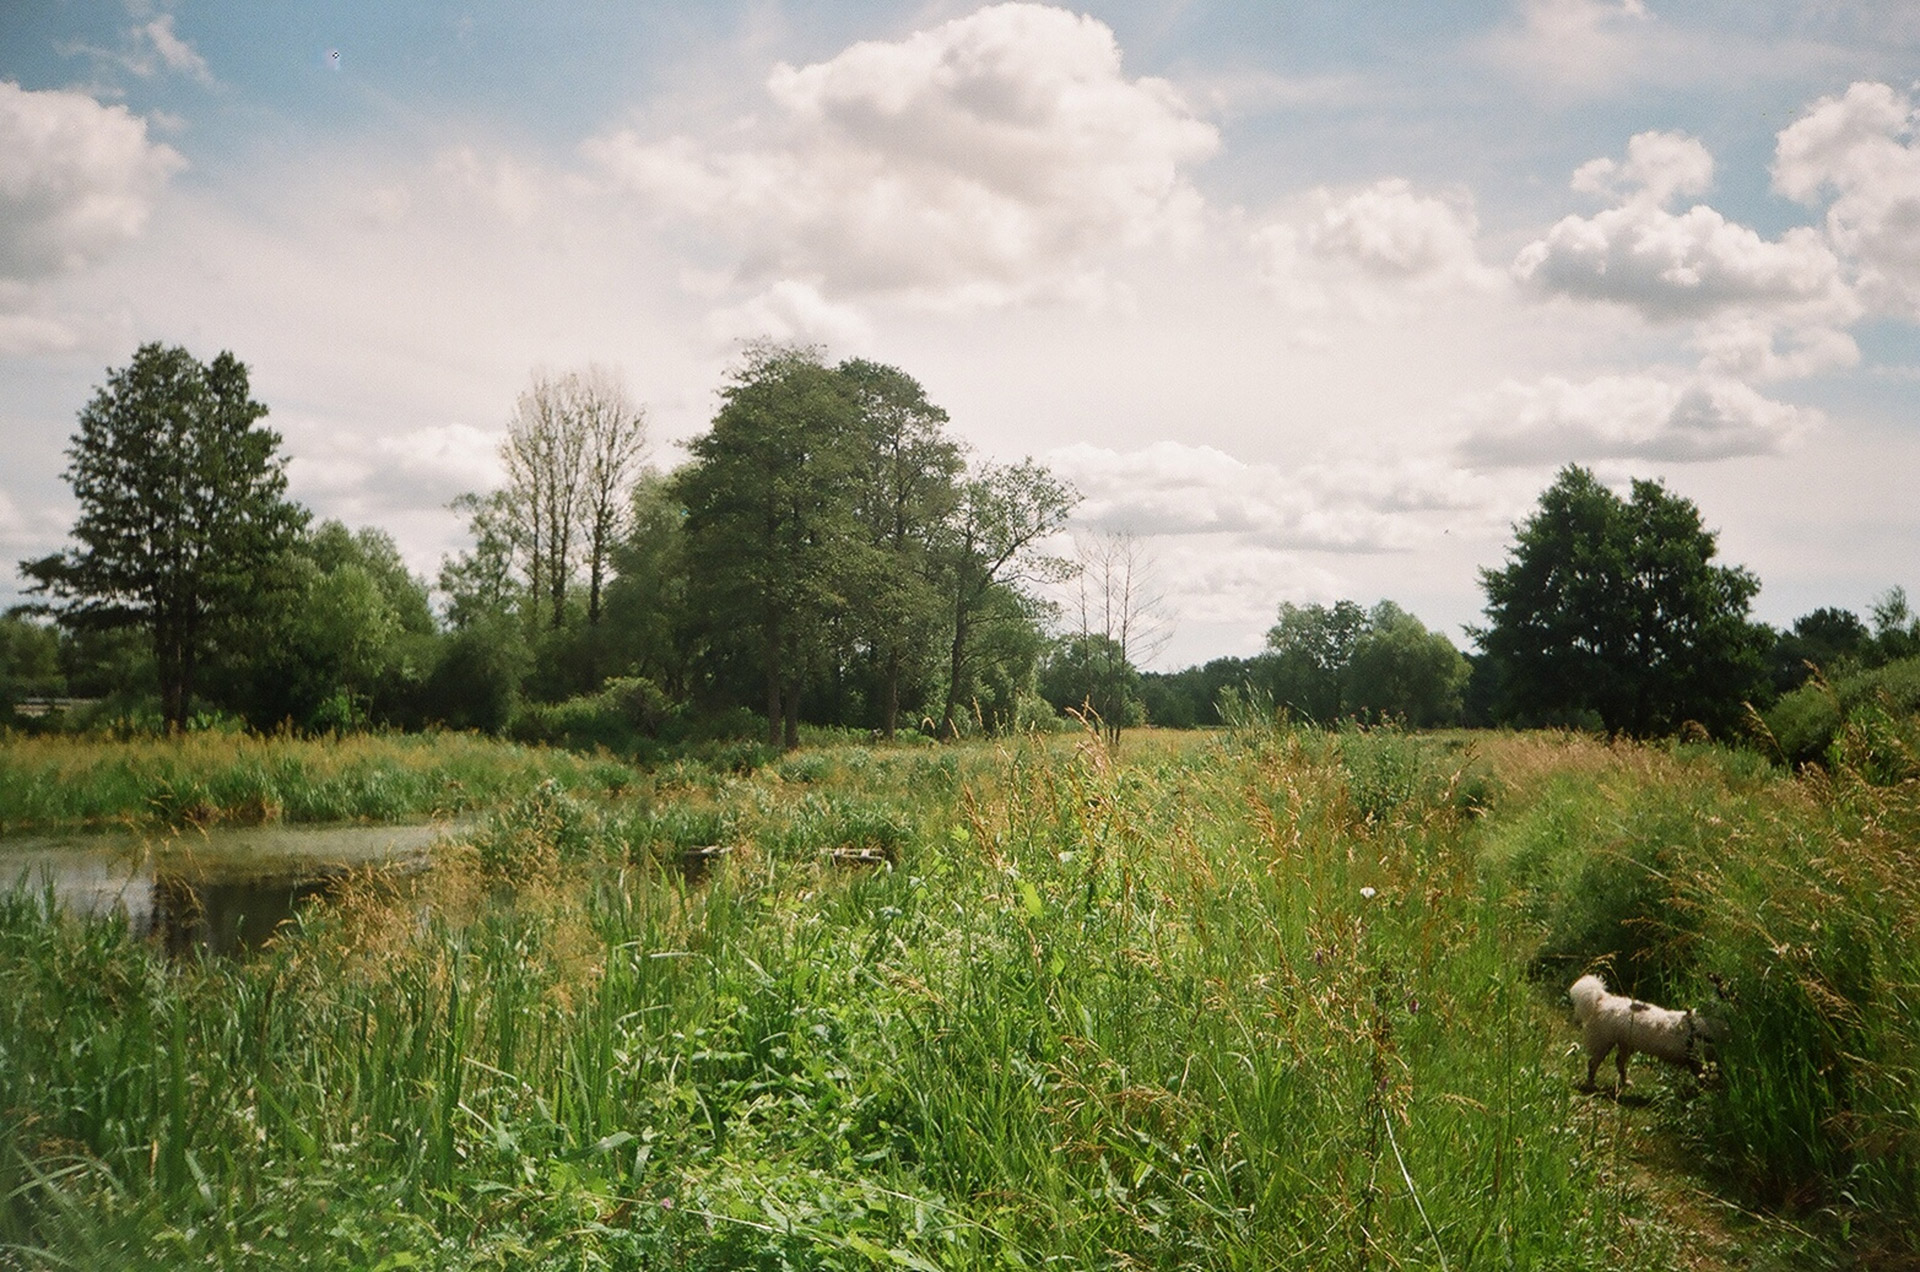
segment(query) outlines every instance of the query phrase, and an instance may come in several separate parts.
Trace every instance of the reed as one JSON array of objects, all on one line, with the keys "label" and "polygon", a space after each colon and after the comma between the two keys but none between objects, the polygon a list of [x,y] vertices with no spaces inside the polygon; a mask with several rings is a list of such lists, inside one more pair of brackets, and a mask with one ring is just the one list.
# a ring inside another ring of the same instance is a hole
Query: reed
[{"label": "reed", "polygon": [[[918,751],[833,748],[809,765],[657,774],[620,784],[564,781],[546,755],[418,888],[367,874],[250,959],[169,961],[116,924],[66,921],[30,895],[0,905],[0,1266],[737,1268],[1669,1266],[1697,1262],[1697,1235],[1662,1202],[1635,1137],[1649,1132],[1707,1155],[1745,1204],[1835,1206],[1834,1181],[1860,1186],[1845,1218],[1884,1234],[1915,1215],[1896,1149],[1914,1030],[1838,1010],[1820,996],[1905,992],[1913,963],[1892,951],[1911,891],[1883,897],[1907,821],[1880,788],[1816,789],[1721,756],[1533,739],[1428,738],[1259,727],[1228,735],[1149,739],[1117,757],[1088,737]],[[1742,1024],[1715,1088],[1637,1108],[1582,1095],[1560,999],[1566,967],[1612,930],[1579,911],[1593,854],[1611,854],[1629,879],[1603,902],[1621,911],[1678,898],[1687,913],[1645,974],[1678,989],[1724,966],[1737,1001],[1764,1023],[1817,1016],[1791,1047]],[[1843,957],[1807,925],[1847,904]],[[1779,942],[1808,944],[1779,1005]],[[1754,1174],[1762,1159],[1819,1188],[1816,1198]],[[726,847],[698,878],[678,869],[684,848]],[[1680,872],[1668,893],[1640,886],[1652,868]],[[1776,1160],[1796,1134],[1826,1148]],[[1832,1057],[1857,1055],[1836,1087]]]},{"label": "reed", "polygon": [[178,737],[123,741],[79,737],[0,735],[0,833],[121,823],[161,827],[262,822],[391,821],[488,809],[546,779],[570,788],[618,791],[638,780],[632,768],[609,760],[499,743],[470,734],[354,735],[313,739],[199,732]]}]

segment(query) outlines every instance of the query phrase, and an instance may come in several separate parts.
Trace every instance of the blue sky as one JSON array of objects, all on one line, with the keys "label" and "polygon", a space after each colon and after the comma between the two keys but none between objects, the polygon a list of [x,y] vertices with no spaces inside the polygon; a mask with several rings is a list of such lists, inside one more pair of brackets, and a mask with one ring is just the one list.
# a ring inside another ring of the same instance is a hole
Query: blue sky
[{"label": "blue sky", "polygon": [[531,371],[596,362],[619,370],[650,413],[655,463],[677,463],[740,339],[770,334],[895,363],[919,377],[981,458],[1042,457],[1082,489],[1081,528],[1144,536],[1175,628],[1161,665],[1254,650],[1280,602],[1393,599],[1454,634],[1482,605],[1477,581],[1560,464],[1585,463],[1613,483],[1654,476],[1698,503],[1728,558],[1760,574],[1759,616],[1779,624],[1827,603],[1861,609],[1892,584],[1920,591],[1920,154],[1920,10],[1909,4],[1529,0],[1443,5],[1138,0],[1079,8],[941,3],[485,4],[28,3],[0,12],[0,604],[18,594],[12,562],[57,548],[74,516],[61,453],[90,390],[146,339],[241,356],[286,443],[294,494],[323,515],[387,528],[423,575],[463,541],[448,500],[499,478],[493,448]]}]

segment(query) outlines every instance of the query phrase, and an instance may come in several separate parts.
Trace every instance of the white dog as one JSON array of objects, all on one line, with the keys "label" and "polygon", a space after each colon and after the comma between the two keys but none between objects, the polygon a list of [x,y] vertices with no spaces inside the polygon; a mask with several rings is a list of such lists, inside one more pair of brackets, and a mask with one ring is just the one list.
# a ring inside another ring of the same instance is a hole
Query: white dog
[{"label": "white dog", "polygon": [[1576,1021],[1582,1027],[1589,1063],[1586,1087],[1593,1088],[1597,1068],[1611,1050],[1615,1055],[1619,1078],[1617,1090],[1626,1088],[1628,1060],[1638,1050],[1701,1074],[1706,1044],[1716,1035],[1713,1026],[1695,1012],[1671,1010],[1609,992],[1601,977],[1590,974],[1580,977],[1569,989]]}]

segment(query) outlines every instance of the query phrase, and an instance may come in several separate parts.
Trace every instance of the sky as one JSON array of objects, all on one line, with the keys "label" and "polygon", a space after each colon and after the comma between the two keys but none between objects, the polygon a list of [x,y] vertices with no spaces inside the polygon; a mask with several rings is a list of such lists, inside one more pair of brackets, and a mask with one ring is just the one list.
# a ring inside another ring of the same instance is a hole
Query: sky
[{"label": "sky", "polygon": [[594,363],[617,370],[648,413],[652,463],[672,468],[707,424],[742,340],[771,336],[893,364],[919,379],[979,461],[1043,460],[1081,492],[1075,529],[1140,537],[1171,633],[1154,666],[1257,652],[1280,604],[1391,599],[1462,644],[1485,604],[1478,571],[1505,562],[1515,528],[1564,464],[1584,464],[1617,489],[1645,477],[1696,503],[1727,561],[1759,575],[1755,617],[1782,626],[1820,605],[1864,611],[1892,585],[1920,592],[1920,6],[1905,0],[1510,0],[1423,5],[1345,0],[1125,0],[1074,7],[877,0],[406,4],[18,0],[0,7],[0,608],[21,598],[17,562],[60,549],[78,511],[62,474],[78,410],[145,341],[241,357],[285,447],[291,494],[320,516],[387,530],[423,577],[467,543],[453,497],[499,484],[498,440],[532,375]]}]

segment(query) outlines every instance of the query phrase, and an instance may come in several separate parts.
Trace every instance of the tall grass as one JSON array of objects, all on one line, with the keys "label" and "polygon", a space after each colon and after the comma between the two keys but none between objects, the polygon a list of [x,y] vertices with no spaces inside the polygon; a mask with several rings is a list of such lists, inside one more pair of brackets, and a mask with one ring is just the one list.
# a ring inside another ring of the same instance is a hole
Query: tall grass
[{"label": "tall grass", "polygon": [[363,735],[319,739],[271,738],[230,733],[199,733],[126,742],[84,737],[0,735],[0,833],[121,822],[166,826],[228,822],[387,821],[485,809],[549,777],[565,786],[617,791],[634,782],[634,771],[621,764],[542,749],[505,745],[467,734]]},{"label": "tall grass", "polygon": [[[1397,736],[1255,729],[1225,740],[1130,738],[1124,763],[1089,738],[915,752],[832,750],[818,764],[703,775],[684,769],[621,800],[531,780],[413,891],[368,875],[252,960],[169,962],[120,926],[62,921],[29,896],[0,904],[0,1266],[738,1268],[1671,1266],[1687,1238],[1641,1186],[1615,1109],[1578,1093],[1558,996],[1576,950],[1570,920],[1583,838],[1606,825],[1665,839],[1696,814],[1744,819],[1683,846],[1693,862],[1774,825],[1856,835],[1861,872],[1892,831],[1879,810],[1710,758],[1512,740],[1483,747]],[[1731,961],[1784,938],[1795,901],[1726,921],[1706,913],[1709,888],[1785,890],[1772,865],[1701,875],[1679,893],[1696,917],[1671,958],[1644,973],[1682,987],[1723,965],[1738,1004],[1766,1005],[1781,974]],[[1777,1062],[1761,1040],[1730,1044],[1723,1087],[1681,1107],[1673,1125],[1733,1168],[1773,1147],[1737,1067]],[[1851,1171],[1869,1129],[1889,1127],[1903,1059],[1886,1031],[1846,1074],[1847,1147]],[[1911,1214],[1893,1176],[1854,1202],[1863,1217]],[[686,848],[727,849],[698,881],[675,868]],[[1793,878],[1809,899],[1837,867],[1802,862]],[[1507,791],[1501,771],[1560,774]],[[1835,1161],[1795,1162],[1796,1177],[1826,1178]]]},{"label": "tall grass", "polygon": [[1743,1203],[1827,1220],[1841,1231],[1865,1221],[1871,1240],[1911,1255],[1920,1206],[1920,1043],[1920,945],[1920,782],[1884,784],[1881,753],[1843,738],[1834,748],[1837,770],[1793,779],[1765,770],[1751,755],[1562,742],[1553,777],[1519,784],[1491,838],[1542,938],[1536,957],[1549,984],[1598,966],[1621,990],[1697,1007],[1724,1028],[1715,1086],[1683,1111],[1679,1126],[1702,1159]]}]

